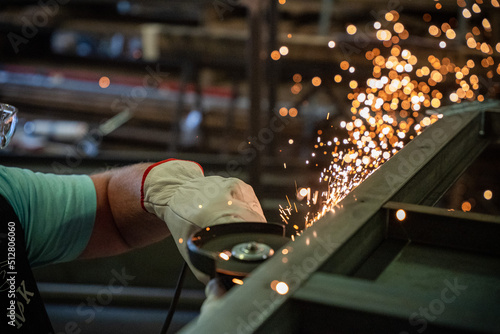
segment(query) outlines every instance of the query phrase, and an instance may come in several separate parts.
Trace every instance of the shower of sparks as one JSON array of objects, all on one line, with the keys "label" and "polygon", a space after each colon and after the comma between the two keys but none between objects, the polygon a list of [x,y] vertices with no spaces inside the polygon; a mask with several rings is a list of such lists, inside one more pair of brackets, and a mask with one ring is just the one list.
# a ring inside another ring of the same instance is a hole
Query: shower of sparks
[{"label": "shower of sparks", "polygon": [[396,218],[400,221],[401,221],[405,220],[406,216],[406,212],[402,209],[399,209],[396,213]]},{"label": "shower of sparks", "polygon": [[[333,132],[327,133],[319,130],[314,149],[306,164],[318,166],[314,161],[320,157],[330,159],[330,164],[321,171],[318,180],[323,190],[308,188],[297,189],[297,202],[305,201],[310,211],[306,214],[304,228],[293,225],[297,234],[334,209],[337,204],[373,172],[427,127],[439,119],[442,115],[426,115],[423,111],[452,103],[459,103],[463,101],[484,100],[480,87],[480,78],[491,78],[496,74],[500,74],[500,63],[493,58],[500,53],[500,43],[491,44],[492,26],[488,19],[481,17],[487,10],[482,6],[500,7],[499,1],[492,0],[488,5],[479,0],[470,5],[463,0],[456,0],[461,18],[452,18],[447,21],[427,13],[421,18],[428,26],[427,32],[430,39],[435,41],[435,49],[465,46],[473,51],[468,53],[469,59],[459,52],[449,52],[448,56],[441,58],[429,53],[426,59],[419,59],[410,49],[400,46],[400,42],[410,38],[410,33],[399,15],[395,10],[385,13],[385,22],[374,22],[373,27],[374,38],[383,45],[365,50],[365,59],[372,68],[372,73],[365,81],[349,80],[349,75],[357,70],[347,59],[340,63],[339,73],[331,76],[336,84],[345,83],[351,90],[347,97],[351,104],[351,119],[331,126]],[[291,203],[287,196],[287,206],[279,206],[280,216],[288,224],[292,215],[297,212],[296,202]],[[300,73],[293,75],[292,94],[299,94],[305,84]],[[459,33],[459,20],[469,20],[471,30]],[[346,26],[346,34],[354,36],[360,31],[353,23]],[[280,112],[282,116],[288,115],[295,117],[299,112],[294,107],[293,116],[292,109]],[[318,76],[312,79],[312,86],[320,86],[323,79]],[[435,0],[435,9],[442,10],[442,4]],[[327,46],[333,49],[337,43],[332,39]],[[463,203],[463,211],[468,210],[467,203]],[[456,84],[450,92],[450,81]],[[448,86],[441,85],[446,81]]]}]

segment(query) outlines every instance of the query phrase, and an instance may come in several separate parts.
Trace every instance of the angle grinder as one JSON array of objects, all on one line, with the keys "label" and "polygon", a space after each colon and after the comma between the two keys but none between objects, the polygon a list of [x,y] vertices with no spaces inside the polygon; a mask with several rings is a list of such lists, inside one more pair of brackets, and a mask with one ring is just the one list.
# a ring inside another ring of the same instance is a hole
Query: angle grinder
[{"label": "angle grinder", "polygon": [[271,257],[290,240],[285,235],[285,230],[283,225],[272,223],[246,222],[244,223],[231,223],[211,226],[191,235],[187,242],[189,256],[192,264],[199,270],[213,278],[218,278],[227,290],[238,281],[246,277],[259,265]]},{"label": "angle grinder", "polygon": [[[241,284],[243,278],[247,277],[256,267],[271,257],[290,240],[285,235],[285,226],[273,223],[251,222],[238,222],[211,226],[192,234],[187,241],[188,251],[191,263],[199,270],[208,275],[211,279],[216,278],[227,291],[236,284]],[[171,302],[168,314],[160,334],[166,334],[172,321],[176,306],[179,299],[188,263],[184,263],[179,277],[174,296]]]}]

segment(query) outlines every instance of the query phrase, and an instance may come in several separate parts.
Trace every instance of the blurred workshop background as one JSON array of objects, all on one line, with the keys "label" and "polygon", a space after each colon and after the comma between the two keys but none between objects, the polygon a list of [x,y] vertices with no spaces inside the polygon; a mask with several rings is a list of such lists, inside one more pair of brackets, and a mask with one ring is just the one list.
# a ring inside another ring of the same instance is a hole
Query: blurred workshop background
[{"label": "blurred workshop background", "polygon": [[[380,79],[380,70],[390,68],[385,57],[377,66],[377,56],[387,51],[405,62],[394,73],[410,73],[418,82],[407,99],[381,101],[379,108],[386,111],[403,110],[397,117],[414,119],[398,127],[407,141],[420,132],[416,124],[422,128],[436,120],[421,111],[464,101],[480,101],[497,96],[500,90],[499,69],[498,1],[476,1],[482,14],[464,1],[413,1],[255,0],[1,0],[0,8],[0,101],[18,107],[20,121],[16,135],[8,148],[0,152],[0,164],[54,173],[90,173],[142,161],[157,161],[172,157],[198,161],[208,173],[242,178],[255,187],[269,221],[280,222],[284,219],[279,208],[289,206],[291,200],[297,201],[305,197],[318,182],[318,161],[331,161],[331,155],[323,157],[323,144],[317,137],[324,131],[344,131],[370,91],[356,89],[367,84],[369,78]],[[63,264],[37,269],[35,273],[57,332],[108,333],[158,333],[165,317],[182,262],[171,239],[130,254],[104,259]],[[187,280],[172,332],[196,317],[204,297],[203,286],[190,275]],[[298,214],[287,227],[290,234],[304,226],[303,215]],[[118,275],[123,281],[119,291],[110,291],[109,282]],[[455,207],[460,210],[464,198],[455,194]],[[497,164],[500,155],[496,146],[492,154]],[[412,126],[413,136],[403,130]],[[465,76],[467,87],[460,83]]]}]

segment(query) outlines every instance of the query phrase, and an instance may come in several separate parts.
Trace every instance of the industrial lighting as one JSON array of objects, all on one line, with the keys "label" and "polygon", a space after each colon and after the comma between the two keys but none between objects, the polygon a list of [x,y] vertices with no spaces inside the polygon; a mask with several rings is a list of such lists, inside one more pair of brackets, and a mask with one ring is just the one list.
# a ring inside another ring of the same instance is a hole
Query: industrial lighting
[{"label": "industrial lighting", "polygon": [[486,200],[490,200],[492,199],[492,195],[493,195],[491,190],[486,190],[483,195]]},{"label": "industrial lighting", "polygon": [[316,77],[313,78],[312,81],[313,86],[317,87],[321,85],[322,81],[321,78],[316,76]]},{"label": "industrial lighting", "polygon": [[281,48],[280,46],[279,53],[283,56],[284,56],[288,55],[289,51],[288,47],[284,46],[282,46]]},{"label": "industrial lighting", "polygon": [[354,35],[357,31],[357,30],[356,26],[355,26],[351,24],[352,25],[349,25],[346,29],[347,33],[350,35]]},{"label": "industrial lighting", "polygon": [[102,88],[106,88],[110,86],[110,79],[106,76],[104,76],[99,79],[99,86]]}]

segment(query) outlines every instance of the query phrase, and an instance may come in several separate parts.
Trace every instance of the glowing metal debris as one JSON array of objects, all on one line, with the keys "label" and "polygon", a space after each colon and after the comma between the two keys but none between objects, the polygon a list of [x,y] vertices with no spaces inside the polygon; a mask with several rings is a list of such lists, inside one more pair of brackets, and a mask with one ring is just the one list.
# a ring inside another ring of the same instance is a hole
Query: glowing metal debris
[{"label": "glowing metal debris", "polygon": [[[437,38],[436,45],[441,48],[449,48],[447,43],[462,43],[477,53],[464,61],[458,52],[441,58],[430,52],[426,58],[420,59],[407,48],[403,48],[398,42],[412,37],[397,11],[391,10],[384,14],[385,23],[377,22],[373,24],[375,36],[382,46],[365,50],[365,58],[373,67],[371,75],[364,80],[342,79],[353,74],[355,67],[347,60],[340,61],[340,70],[345,73],[333,73],[334,82],[338,84],[345,82],[351,90],[347,97],[351,104],[350,110],[352,118],[341,121],[336,133],[330,137],[325,134],[318,136],[310,159],[305,164],[315,167],[320,165],[315,160],[323,156],[331,156],[330,164],[321,170],[319,178],[321,190],[315,190],[307,186],[296,193],[296,201],[305,201],[310,210],[305,215],[305,229],[328,212],[334,211],[335,206],[351,191],[406,144],[442,116],[428,111],[447,104],[465,101],[484,101],[485,97],[481,92],[482,85],[479,78],[492,78],[495,74],[500,75],[499,55],[500,51],[500,42],[491,40],[493,26],[486,17],[479,18],[479,25],[459,34],[458,18],[446,19],[426,13],[421,17],[428,26],[429,39]],[[470,22],[486,12],[482,7],[489,5],[479,1],[469,4],[463,0],[457,0],[457,13]],[[288,207],[279,207],[281,218],[288,224],[292,211],[292,204],[287,196]],[[295,74],[292,94],[299,94],[302,90],[300,74]],[[356,35],[359,29],[352,23],[346,27],[346,34]],[[322,80],[316,76],[311,83],[318,87]],[[470,210],[470,202],[464,202],[462,208],[465,212]],[[498,0],[491,0],[491,6],[500,7]],[[443,6],[438,0],[434,7],[439,10]],[[336,42],[330,41],[328,47],[333,48]],[[453,81],[457,86],[449,91]],[[294,108],[293,115],[297,116],[298,110]],[[291,109],[286,113],[293,117]],[[302,233],[299,227],[297,235]],[[491,196],[485,192],[484,197]],[[326,120],[331,118],[329,113]],[[297,207],[294,200],[295,212]]]}]

